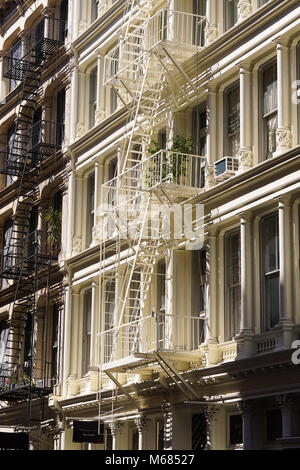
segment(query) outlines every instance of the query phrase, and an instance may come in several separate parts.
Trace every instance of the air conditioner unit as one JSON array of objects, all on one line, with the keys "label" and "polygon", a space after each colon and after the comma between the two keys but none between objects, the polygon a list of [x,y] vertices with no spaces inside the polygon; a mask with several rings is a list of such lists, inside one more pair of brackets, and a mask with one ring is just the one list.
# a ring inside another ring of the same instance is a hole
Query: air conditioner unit
[{"label": "air conditioner unit", "polygon": [[236,170],[237,172],[239,167],[239,162],[238,158],[226,156],[219,160],[220,161],[215,162],[215,177],[217,181],[223,181],[229,178],[234,175],[235,175]]}]

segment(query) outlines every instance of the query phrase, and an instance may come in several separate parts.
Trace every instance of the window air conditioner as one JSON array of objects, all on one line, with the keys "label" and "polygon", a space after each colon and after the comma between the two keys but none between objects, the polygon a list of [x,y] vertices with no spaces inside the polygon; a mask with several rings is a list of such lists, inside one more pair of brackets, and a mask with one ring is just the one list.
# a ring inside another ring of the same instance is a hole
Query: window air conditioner
[{"label": "window air conditioner", "polygon": [[236,171],[238,171],[239,166],[239,162],[238,158],[226,156],[219,160],[220,161],[215,162],[215,177],[217,181],[223,181],[229,178],[234,175]]}]

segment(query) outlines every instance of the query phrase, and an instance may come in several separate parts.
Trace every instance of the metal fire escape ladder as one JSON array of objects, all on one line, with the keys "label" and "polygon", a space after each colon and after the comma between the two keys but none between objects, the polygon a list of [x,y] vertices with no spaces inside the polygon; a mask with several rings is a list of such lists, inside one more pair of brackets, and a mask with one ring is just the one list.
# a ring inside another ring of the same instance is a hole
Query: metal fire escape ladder
[{"label": "metal fire escape ladder", "polygon": [[[30,217],[36,195],[39,171],[40,171],[41,155],[31,153],[32,137],[32,129],[39,88],[40,87],[44,61],[53,55],[60,45],[58,41],[51,41],[47,50],[47,39],[43,39],[32,48],[29,53],[18,62],[11,61],[8,77],[23,82],[20,94],[20,102],[13,140],[6,156],[6,163],[2,165],[1,172],[19,178],[18,196],[14,204],[15,208],[9,240],[2,255],[1,278],[15,280],[15,292],[8,323],[9,327],[5,347],[4,363],[0,364],[0,378],[3,386],[5,379],[12,376],[20,362],[20,357],[24,342],[26,323],[31,321],[31,356],[29,394],[31,390],[34,356],[33,342],[34,332],[34,322],[36,311],[36,296],[40,266],[48,266],[49,258],[39,253],[41,242],[37,230],[33,238],[29,235]],[[34,251],[29,254],[29,244]],[[43,49],[40,42],[44,40]],[[16,401],[12,397],[10,401]]]}]

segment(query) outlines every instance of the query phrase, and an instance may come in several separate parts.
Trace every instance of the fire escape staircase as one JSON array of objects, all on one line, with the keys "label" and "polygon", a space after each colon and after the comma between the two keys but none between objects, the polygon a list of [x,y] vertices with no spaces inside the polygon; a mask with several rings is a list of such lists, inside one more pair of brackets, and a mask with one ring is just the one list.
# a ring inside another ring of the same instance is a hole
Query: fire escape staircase
[{"label": "fire escape staircase", "polygon": [[[156,188],[140,189],[138,182],[139,177],[127,176],[140,165],[150,144],[154,129],[158,122],[163,93],[169,83],[173,103],[178,106],[174,90],[182,88],[185,99],[190,99],[188,91],[178,83],[174,77],[174,71],[178,72],[193,93],[197,93],[197,89],[182,67],[181,63],[199,50],[198,44],[187,49],[181,44],[174,44],[166,39],[163,23],[168,20],[168,12],[164,11],[151,17],[151,12],[153,1],[145,2],[138,24],[129,20],[126,30],[119,43],[105,58],[105,77],[104,84],[114,89],[120,100],[129,110],[127,124],[120,146],[119,176],[104,185],[101,201],[106,201],[109,193],[114,193],[114,207],[108,211],[113,218],[117,233],[114,239],[114,257],[110,239],[101,244],[100,262],[102,297],[108,307],[104,312],[105,318],[111,317],[110,327],[116,331],[106,354],[106,365],[101,369],[122,389],[121,383],[112,374],[124,369],[122,365],[116,367],[114,359],[117,355],[118,348],[123,348],[122,325],[129,323],[136,324],[139,320],[152,282],[154,269],[160,255],[165,247],[162,234],[162,220],[158,221],[155,235],[151,234],[152,239],[144,238],[143,234],[148,220],[151,216],[151,202],[173,205],[172,198],[165,190]],[[178,386],[188,398],[197,398],[196,394],[190,386],[163,355],[157,351],[145,360],[149,362],[154,361],[159,364],[161,368]],[[142,208],[133,230],[134,236],[127,240],[128,254],[126,263],[121,262],[121,253],[125,246],[122,234],[127,230],[130,219],[128,215],[122,218],[119,199],[123,199],[122,204],[128,207],[134,206],[134,201],[139,201]],[[139,341],[139,329],[129,327],[133,353]],[[105,262],[108,252],[115,265],[111,269],[107,269]],[[106,286],[113,280],[118,292],[106,291]],[[190,15],[185,26],[187,28],[194,24],[194,16]],[[136,275],[141,277],[134,289],[132,283]],[[160,28],[159,36],[153,39],[150,35]],[[173,19],[180,16],[179,12],[172,12]],[[139,178],[145,178],[145,174],[141,174]],[[108,215],[104,213],[102,220]],[[126,316],[129,309],[131,314]],[[113,302],[110,298],[114,294]]]},{"label": "fire escape staircase", "polygon": [[[18,110],[13,139],[6,153],[2,153],[0,172],[15,178],[18,183],[18,193],[14,206],[14,212],[9,240],[2,254],[0,278],[13,281],[15,289],[14,300],[12,304],[8,321],[8,332],[6,340],[4,361],[0,366],[0,401],[13,402],[47,394],[51,391],[49,387],[39,388],[35,387],[33,379],[35,362],[34,349],[34,335],[36,311],[36,297],[39,281],[39,275],[44,269],[44,274],[49,275],[51,263],[51,255],[47,250],[47,239],[41,231],[30,232],[30,218],[37,193],[37,186],[41,163],[45,157],[42,145],[39,152],[32,151],[32,128],[44,64],[47,59],[53,56],[62,45],[58,40],[46,38],[39,38],[28,53],[21,59],[16,60],[6,55],[6,77],[21,82],[21,91],[19,97],[20,104]],[[31,359],[27,368],[29,380],[25,386],[11,388],[6,384],[19,372],[21,355],[24,346],[25,331],[29,321],[31,336]]]}]

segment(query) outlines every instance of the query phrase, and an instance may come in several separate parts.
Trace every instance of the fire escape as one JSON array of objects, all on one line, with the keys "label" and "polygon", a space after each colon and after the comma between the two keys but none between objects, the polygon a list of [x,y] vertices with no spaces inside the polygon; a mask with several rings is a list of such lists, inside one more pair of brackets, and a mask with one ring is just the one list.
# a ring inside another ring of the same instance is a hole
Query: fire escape
[{"label": "fire escape", "polygon": [[[32,426],[31,403],[34,398],[42,398],[52,392],[51,376],[51,364],[47,363],[45,358],[37,357],[35,346],[37,303],[37,293],[42,287],[46,292],[46,297],[49,297],[49,284],[52,262],[55,258],[47,233],[32,227],[31,220],[34,206],[38,197],[38,180],[43,161],[56,154],[60,147],[53,131],[54,125],[41,119],[37,120],[37,106],[43,71],[49,59],[53,57],[64,44],[65,22],[51,17],[45,17],[24,36],[23,55],[17,57],[11,50],[3,58],[4,77],[18,83],[19,94],[14,133],[9,145],[0,151],[0,172],[15,182],[17,189],[9,238],[1,254],[1,266],[0,277],[14,288],[14,299],[10,306],[6,339],[4,360],[0,367],[0,401],[10,404],[28,400],[28,427]],[[27,362],[22,362],[25,346],[30,353]],[[55,130],[59,133],[59,129],[55,126]]]},{"label": "fire escape", "polygon": [[[190,400],[197,398],[196,393],[171,363],[175,353],[180,360],[187,362],[200,355],[199,346],[201,342],[202,326],[200,318],[181,317],[153,311],[149,303],[150,286],[153,280],[155,267],[160,257],[166,254],[169,247],[185,241],[184,234],[180,233],[180,240],[170,239],[170,231],[175,211],[183,213],[185,204],[203,191],[206,157],[162,149],[149,156],[148,152],[155,127],[166,109],[178,108],[180,99],[187,101],[197,90],[184,69],[183,63],[203,48],[205,18],[197,15],[164,9],[152,16],[153,1],[140,2],[140,8],[134,11],[134,2],[127,27],[118,44],[105,58],[105,85],[114,89],[120,100],[129,110],[127,124],[121,141],[117,175],[101,187],[101,201],[106,205],[101,215],[101,231],[103,239],[100,245],[101,310],[104,315],[104,325],[99,335],[99,363],[103,372],[120,388],[124,390],[118,379],[118,373],[139,374],[160,367]],[[195,222],[201,224],[200,217]]]}]

